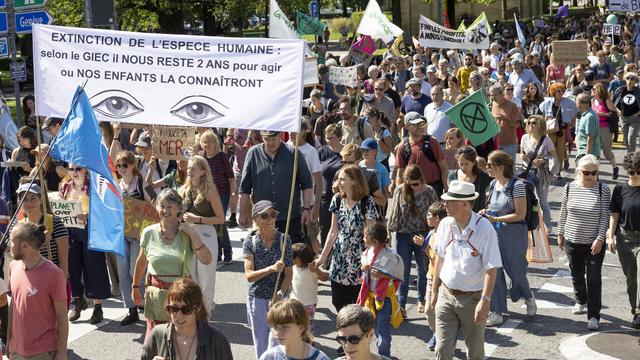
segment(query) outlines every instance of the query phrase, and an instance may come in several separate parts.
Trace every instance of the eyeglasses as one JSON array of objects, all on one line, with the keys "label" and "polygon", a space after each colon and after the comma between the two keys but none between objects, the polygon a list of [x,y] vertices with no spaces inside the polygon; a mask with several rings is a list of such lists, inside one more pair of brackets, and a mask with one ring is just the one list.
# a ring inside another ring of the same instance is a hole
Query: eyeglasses
[{"label": "eyeglasses", "polygon": [[128,168],[128,164],[117,164],[116,167],[118,169],[123,168],[121,169],[126,169]]},{"label": "eyeglasses", "polygon": [[581,170],[582,174],[585,176],[596,176],[598,172],[597,170],[593,171],[591,171]]},{"label": "eyeglasses", "polygon": [[629,170],[628,172],[627,170],[627,174],[630,176],[640,175],[640,171],[633,170]]},{"label": "eyeglasses", "polygon": [[512,88],[506,88],[505,91],[508,92],[512,92],[515,90]]},{"label": "eyeglasses", "polygon": [[278,217],[276,216],[279,215],[275,212],[271,212],[269,213],[265,212],[261,214],[260,213],[260,217],[264,220],[268,219],[270,217],[274,219]]},{"label": "eyeglasses", "polygon": [[191,315],[196,308],[198,306],[191,306],[185,305],[181,306],[173,305],[166,305],[164,310],[168,313],[173,314],[180,312],[184,315]]},{"label": "eyeglasses", "polygon": [[79,172],[84,168],[80,167],[74,167],[73,168],[69,168],[67,169],[71,172]]},{"label": "eyeglasses", "polygon": [[368,332],[368,331],[359,336],[353,335],[347,337],[343,336],[336,336],[336,341],[343,345],[344,345],[348,342],[353,345],[358,345],[361,340],[365,337]]},{"label": "eyeglasses", "polygon": [[412,187],[418,187],[422,184],[419,181],[417,182],[412,182],[408,184]]}]

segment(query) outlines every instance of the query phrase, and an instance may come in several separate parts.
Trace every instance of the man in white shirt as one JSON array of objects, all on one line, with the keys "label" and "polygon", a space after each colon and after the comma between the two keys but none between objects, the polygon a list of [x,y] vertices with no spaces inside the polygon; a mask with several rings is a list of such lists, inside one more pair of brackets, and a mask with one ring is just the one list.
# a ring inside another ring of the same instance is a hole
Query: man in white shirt
[{"label": "man in white shirt", "polygon": [[471,211],[478,196],[473,184],[457,180],[451,182],[448,191],[442,195],[449,216],[441,221],[436,232],[436,259],[432,295],[428,311],[436,316],[436,357],[440,359],[452,359],[457,339],[457,331],[462,330],[468,349],[467,353],[470,360],[484,359],[484,342],[485,324],[488,317],[490,301],[496,279],[497,269],[502,266],[501,257],[498,245],[497,235],[489,220]]},{"label": "man in white shirt", "polygon": [[449,102],[445,101],[443,95],[443,90],[441,86],[437,85],[431,88],[431,97],[433,102],[429,104],[425,107],[424,115],[427,121],[427,133],[431,135],[437,139],[441,146],[444,146],[445,140],[445,132],[452,127],[449,119],[444,113],[452,107],[452,106]]}]

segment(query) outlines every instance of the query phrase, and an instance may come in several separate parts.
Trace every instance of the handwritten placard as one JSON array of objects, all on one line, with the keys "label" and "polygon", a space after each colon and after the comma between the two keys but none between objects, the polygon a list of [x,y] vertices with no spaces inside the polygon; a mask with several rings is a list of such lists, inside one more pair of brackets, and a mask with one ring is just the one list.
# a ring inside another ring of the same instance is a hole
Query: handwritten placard
[{"label": "handwritten placard", "polygon": [[349,67],[341,67],[331,66],[329,69],[329,81],[336,85],[342,85],[351,87],[355,87],[358,85],[357,72],[357,66],[353,66]]},{"label": "handwritten placard", "polygon": [[153,155],[160,159],[175,160],[184,160],[188,158],[185,155],[190,147],[195,146],[195,129],[186,127],[153,126],[152,147],[152,151]]},{"label": "handwritten placard", "polygon": [[159,222],[159,216],[155,208],[151,202],[134,199],[125,196],[124,201],[125,225],[124,233],[125,231],[125,237],[136,239],[139,239],[141,232],[145,227]]},{"label": "handwritten placard", "polygon": [[562,41],[554,41],[552,44],[552,48],[551,63],[557,65],[568,65],[583,64],[587,62],[588,45],[587,40],[564,40]]},{"label": "handwritten placard", "polygon": [[85,223],[80,221],[77,216],[83,214],[81,200],[63,200],[59,198],[59,192],[52,192],[48,194],[49,203],[52,213],[60,219],[67,228],[85,228]]},{"label": "handwritten placard", "polygon": [[318,70],[317,65],[318,65],[317,61],[317,57],[305,57],[304,76],[304,85],[305,87],[319,84]]}]

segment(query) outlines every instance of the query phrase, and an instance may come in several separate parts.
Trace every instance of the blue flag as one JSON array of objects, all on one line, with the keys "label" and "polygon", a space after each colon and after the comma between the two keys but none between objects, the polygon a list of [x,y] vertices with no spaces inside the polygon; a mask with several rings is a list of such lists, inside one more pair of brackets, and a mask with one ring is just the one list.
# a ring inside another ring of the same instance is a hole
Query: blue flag
[{"label": "blue flag", "polygon": [[89,249],[97,251],[114,252],[125,257],[124,236],[124,203],[116,182],[112,165],[107,148],[102,139],[102,132],[96,119],[89,99],[83,89],[77,88],[70,114],[60,129],[56,139],[51,145],[50,155],[55,159],[79,165],[89,169],[90,182],[89,240]]},{"label": "blue flag", "polygon": [[526,44],[526,39],[523,33],[517,18],[515,13],[514,12],[515,25],[518,38],[521,44],[522,48],[525,48]]},{"label": "blue flag", "polygon": [[560,19],[564,17],[568,17],[569,15],[569,6],[567,5],[563,5],[558,8],[558,10],[557,14],[555,18],[558,19]]}]

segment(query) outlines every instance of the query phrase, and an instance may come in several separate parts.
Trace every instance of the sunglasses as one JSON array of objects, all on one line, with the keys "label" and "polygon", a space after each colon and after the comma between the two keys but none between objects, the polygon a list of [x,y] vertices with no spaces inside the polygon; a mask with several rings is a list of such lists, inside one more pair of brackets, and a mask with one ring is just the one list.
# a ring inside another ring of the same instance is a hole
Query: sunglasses
[{"label": "sunglasses", "polygon": [[419,182],[412,182],[408,184],[412,187],[418,187],[422,184]]},{"label": "sunglasses", "polygon": [[118,169],[123,168],[121,169],[126,169],[128,168],[128,164],[117,164],[116,167]]},{"label": "sunglasses", "polygon": [[170,314],[175,314],[179,312],[180,312],[184,315],[191,315],[196,308],[198,306],[191,306],[185,305],[181,306],[173,305],[166,305],[165,308],[166,312]]},{"label": "sunglasses", "polygon": [[497,166],[497,164],[493,163],[488,163],[486,164],[487,168],[491,168]]},{"label": "sunglasses", "polygon": [[353,335],[347,337],[345,336],[336,336],[336,341],[343,345],[345,345],[347,342],[353,345],[357,345],[366,335],[368,331],[359,336]]},{"label": "sunglasses", "polygon": [[71,172],[80,172],[82,169],[82,167],[71,167],[73,168],[69,168],[67,169]]},{"label": "sunglasses", "polygon": [[595,171],[591,171],[581,170],[582,174],[585,176],[596,176],[598,172],[597,170]]},{"label": "sunglasses", "polygon": [[525,122],[527,125],[535,125],[539,124],[535,121],[529,121]]},{"label": "sunglasses", "polygon": [[270,217],[274,219],[278,217],[277,216],[278,214],[274,212],[269,213],[265,212],[265,213],[260,214],[260,217],[264,220],[268,219]]},{"label": "sunglasses", "polygon": [[633,170],[629,170],[628,172],[627,170],[627,174],[630,176],[640,175],[640,171]]}]

